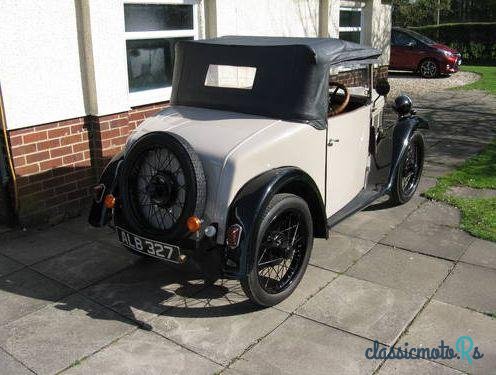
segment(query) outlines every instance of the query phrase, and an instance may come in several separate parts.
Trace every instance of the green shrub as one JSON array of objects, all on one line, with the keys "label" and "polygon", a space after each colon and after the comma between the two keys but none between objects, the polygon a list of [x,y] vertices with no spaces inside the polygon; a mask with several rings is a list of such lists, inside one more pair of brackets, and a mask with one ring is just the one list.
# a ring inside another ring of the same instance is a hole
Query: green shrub
[{"label": "green shrub", "polygon": [[496,22],[470,22],[468,23],[454,23],[413,27],[411,29],[449,46],[461,52],[464,63],[478,65],[496,65]]}]

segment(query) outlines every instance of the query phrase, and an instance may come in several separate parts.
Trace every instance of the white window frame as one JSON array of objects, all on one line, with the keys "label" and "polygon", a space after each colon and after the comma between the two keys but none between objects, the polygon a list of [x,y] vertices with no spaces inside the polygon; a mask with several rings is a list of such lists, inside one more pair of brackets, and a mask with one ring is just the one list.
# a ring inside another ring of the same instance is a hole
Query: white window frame
[{"label": "white window frame", "polygon": [[[199,39],[198,14],[198,0],[123,0],[123,7],[128,4],[157,5],[192,5],[193,9],[193,29],[170,30],[156,31],[130,32],[125,32],[125,40],[135,40],[158,39],[162,39],[180,37],[192,37],[195,39]],[[133,107],[161,102],[170,100],[172,88],[171,85],[163,88],[154,89],[132,92],[128,91],[130,107]],[[129,80],[128,74],[126,68],[126,80]],[[126,64],[127,67],[127,59]]]},{"label": "white window frame", "polygon": [[339,25],[339,33],[344,32],[360,32],[360,43],[364,43],[364,35],[363,31],[364,19],[364,15],[363,8],[361,7],[355,7],[343,6],[341,7],[340,8],[340,12],[343,11],[351,11],[360,12],[360,27],[346,27]]}]

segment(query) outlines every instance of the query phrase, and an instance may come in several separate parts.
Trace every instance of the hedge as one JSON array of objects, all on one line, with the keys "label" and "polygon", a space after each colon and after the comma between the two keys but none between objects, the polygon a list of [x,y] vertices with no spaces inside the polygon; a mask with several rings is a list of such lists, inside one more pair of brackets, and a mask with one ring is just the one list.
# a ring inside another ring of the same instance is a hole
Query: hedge
[{"label": "hedge", "polygon": [[462,59],[466,64],[485,65],[496,65],[496,22],[471,22],[469,23],[453,23],[415,27],[411,27],[411,29],[449,46],[459,51],[462,55]]}]

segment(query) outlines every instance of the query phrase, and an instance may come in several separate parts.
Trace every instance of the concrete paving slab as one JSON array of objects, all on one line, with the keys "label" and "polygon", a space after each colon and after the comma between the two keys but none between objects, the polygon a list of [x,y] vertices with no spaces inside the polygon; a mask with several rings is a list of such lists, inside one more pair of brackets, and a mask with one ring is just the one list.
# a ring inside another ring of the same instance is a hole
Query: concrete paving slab
[{"label": "concrete paving slab", "polygon": [[171,374],[186,375],[219,373],[222,367],[152,332],[139,330],[126,336],[65,372],[63,374],[125,374],[148,375]]},{"label": "concrete paving slab", "polygon": [[430,201],[420,207],[409,216],[405,223],[406,226],[413,223],[429,223],[448,226],[458,228],[460,220],[460,211],[456,208],[452,206],[438,202]]},{"label": "concrete paving slab", "polygon": [[69,221],[64,222],[54,227],[54,229],[63,232],[68,232],[85,236],[87,238],[91,238],[94,242],[94,240],[106,243],[112,246],[120,246],[117,235],[114,229],[113,229],[108,226],[97,228],[90,225],[87,220],[88,216],[87,214],[83,214],[81,217],[73,219]]},{"label": "concrete paving slab", "polygon": [[33,375],[33,372],[32,372],[22,364],[7,353],[0,349],[0,367],[2,374],[9,375]]},{"label": "concrete paving slab", "polygon": [[306,302],[309,299],[327,285],[331,281],[338,276],[336,273],[309,265],[302,280],[293,293],[285,300],[276,306],[276,308],[290,313]]},{"label": "concrete paving slab", "polygon": [[437,184],[437,179],[432,177],[424,176],[422,176],[419,184],[416,191],[415,195],[417,196],[422,194],[429,189]]},{"label": "concrete paving slab", "polygon": [[[408,342],[410,347],[436,348],[440,345],[441,340],[455,350],[457,340],[462,336],[470,336],[473,341],[473,345],[478,347],[480,353],[484,354],[484,358],[473,360],[471,365],[466,359],[439,359],[435,361],[471,374],[492,374],[496,368],[496,319],[487,316],[467,309],[436,301],[431,301],[415,320],[404,337],[400,339],[400,343]],[[468,350],[470,342],[464,341],[464,348]]]},{"label": "concrete paving slab", "polygon": [[124,249],[112,247],[108,245],[97,242],[96,241],[37,264],[33,266],[36,270],[69,286],[76,289],[80,289],[117,272],[137,262],[141,257],[132,254]]},{"label": "concrete paving slab", "polygon": [[24,265],[18,262],[4,256],[0,255],[0,277],[7,275],[16,271],[24,267]]},{"label": "concrete paving slab", "polygon": [[296,311],[297,313],[304,316],[328,325],[374,340],[390,345],[395,341],[426,302],[426,298],[415,296],[403,291],[386,287],[366,281],[360,280],[342,275],[332,282]]},{"label": "concrete paving slab", "polygon": [[233,359],[241,355],[245,350],[274,329],[288,317],[287,313],[272,308],[261,309],[247,300],[245,296],[221,290],[217,287],[209,287],[198,295],[185,301],[185,304],[170,308],[150,322],[153,330],[197,353],[201,354],[218,363],[226,365]]},{"label": "concrete paving slab", "polygon": [[5,255],[27,265],[30,265],[62,253],[90,243],[92,240],[83,236],[67,232],[63,235],[58,231],[54,229],[40,231],[32,231],[22,232],[1,242],[0,253]]},{"label": "concrete paving slab", "polygon": [[362,213],[373,218],[377,220],[383,220],[389,223],[389,226],[396,226],[405,220],[410,214],[416,210],[422,205],[428,201],[426,199],[418,196],[414,197],[408,202],[402,205],[392,206],[388,201],[375,203],[367,208]]},{"label": "concrete paving slab", "polygon": [[464,186],[455,186],[448,189],[448,194],[452,196],[460,197],[465,198],[491,198],[496,197],[496,189],[477,189]]},{"label": "concrete paving slab", "polygon": [[496,242],[487,241],[479,239],[475,239],[461,258],[460,260],[464,262],[496,269]]},{"label": "concrete paving slab", "polygon": [[372,342],[347,333],[298,316],[292,316],[267,337],[246,353],[231,366],[232,370],[228,370],[225,374],[258,374],[262,375],[285,374],[308,374],[317,375],[340,374],[344,375],[353,374],[371,374],[380,364],[380,360],[369,360],[364,355],[365,350],[373,345]]},{"label": "concrete paving slab", "polygon": [[113,312],[78,295],[73,295],[60,302],[46,307],[9,324],[0,327],[0,346],[38,374],[51,374],[62,370],[80,359],[93,353],[114,340],[135,328]]},{"label": "concrete paving slab", "polygon": [[458,260],[467,249],[474,239],[469,234],[457,229],[434,224],[430,222],[404,222],[397,227],[381,241],[381,243],[406,249],[451,260]]},{"label": "concrete paving slab", "polygon": [[427,296],[431,296],[442,281],[448,274],[453,264],[452,262],[434,258],[391,247],[378,244],[349,270],[346,274],[355,277],[377,283],[386,286],[403,290],[415,295]]},{"label": "concrete paving slab", "polygon": [[172,306],[177,305],[201,290],[202,286],[195,283],[184,274],[174,270],[162,262],[144,259],[135,265],[119,273],[81,291],[85,295],[129,318],[139,322],[145,322]]},{"label": "concrete paving slab", "polygon": [[371,241],[349,236],[332,231],[329,240],[321,239],[315,239],[310,261],[311,264],[340,273],[345,271],[366,253],[374,246],[374,242]]},{"label": "concrete paving slab", "polygon": [[394,229],[394,225],[384,218],[379,218],[369,215],[365,212],[360,212],[346,219],[332,228],[332,230],[342,234],[376,242],[377,242]]},{"label": "concrete paving slab", "polygon": [[7,276],[0,278],[0,324],[6,324],[22,317],[58,300],[72,293],[72,290],[29,269],[25,268]]},{"label": "concrete paving slab", "polygon": [[428,161],[427,160],[424,164],[423,173],[424,176],[429,177],[440,177],[445,175],[451,172],[455,169],[455,166],[449,166],[442,164],[437,163]]},{"label": "concrete paving slab", "polygon": [[435,295],[434,298],[438,300],[463,307],[467,307],[478,311],[492,314],[496,314],[496,270],[464,263],[458,263],[455,267],[453,271],[444,282]]},{"label": "concrete paving slab", "polygon": [[454,369],[434,362],[418,359],[416,360],[387,360],[378,372],[378,375],[420,375],[418,374],[427,375],[461,375],[465,373]]}]

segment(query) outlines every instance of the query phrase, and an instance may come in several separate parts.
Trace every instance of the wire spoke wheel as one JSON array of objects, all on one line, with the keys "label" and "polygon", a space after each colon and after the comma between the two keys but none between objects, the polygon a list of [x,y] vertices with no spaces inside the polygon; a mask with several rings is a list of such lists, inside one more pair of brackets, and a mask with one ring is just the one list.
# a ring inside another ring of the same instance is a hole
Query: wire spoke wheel
[{"label": "wire spoke wheel", "polygon": [[163,238],[182,238],[188,233],[186,225],[187,218],[193,215],[198,216],[202,215],[205,203],[206,189],[206,184],[202,166],[198,157],[189,144],[178,135],[162,132],[153,132],[141,137],[126,155],[122,168],[120,186],[122,197],[122,218],[131,229],[150,237],[159,236]]},{"label": "wire spoke wheel", "polygon": [[404,195],[409,196],[416,189],[418,182],[419,178],[421,161],[420,158],[421,155],[416,144],[410,143],[406,151],[406,157],[403,166],[401,174],[401,186]]},{"label": "wire spoke wheel", "polygon": [[135,203],[135,210],[144,221],[155,229],[162,230],[168,230],[175,224],[181,215],[184,208],[187,188],[183,169],[176,156],[168,149],[161,147],[154,147],[145,152],[139,160],[135,164],[129,177],[131,194]]},{"label": "wire spoke wheel", "polygon": [[265,232],[260,246],[259,255],[257,261],[257,271],[260,286],[268,293],[273,294],[279,293],[285,289],[292,283],[303,264],[307,247],[307,227],[304,222],[304,219],[301,213],[295,210],[288,210],[275,217]]},{"label": "wire spoke wheel", "polygon": [[390,198],[392,203],[397,205],[406,203],[413,197],[419,184],[422,173],[424,160],[424,142],[422,134],[418,132],[415,132],[408,141],[400,162],[396,171],[390,194]]}]

